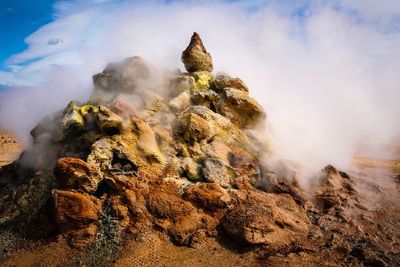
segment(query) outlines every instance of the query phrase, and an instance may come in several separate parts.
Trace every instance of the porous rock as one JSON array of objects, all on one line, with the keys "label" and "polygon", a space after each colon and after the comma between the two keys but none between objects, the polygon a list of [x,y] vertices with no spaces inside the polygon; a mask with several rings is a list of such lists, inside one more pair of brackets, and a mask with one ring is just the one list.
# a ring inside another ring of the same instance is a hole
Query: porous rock
[{"label": "porous rock", "polygon": [[183,51],[181,59],[184,64],[187,71],[190,72],[203,71],[207,71],[211,72],[213,69],[212,59],[210,54],[207,52],[199,35],[195,32],[192,36],[189,44],[187,48]]},{"label": "porous rock", "polygon": [[71,244],[78,247],[87,245],[94,241],[97,231],[97,227],[101,205],[95,198],[84,194],[69,191],[53,190],[53,194],[55,210],[55,218],[60,232],[68,237]]},{"label": "porous rock", "polygon": [[266,118],[265,112],[261,105],[254,99],[249,96],[247,92],[243,91],[233,88],[225,88],[223,91],[223,95],[224,97],[220,106],[219,112],[241,128],[244,128],[254,126]]},{"label": "porous rock", "polygon": [[234,88],[243,91],[247,92],[249,91],[248,88],[243,81],[239,78],[233,78],[228,75],[224,74],[218,74],[213,82],[215,88],[220,91],[224,89],[225,88]]},{"label": "porous rock", "polygon": [[222,219],[222,224],[226,232],[231,236],[245,243],[253,245],[266,245],[271,249],[281,249],[296,243],[300,243],[308,236],[310,222],[306,214],[304,209],[297,205],[290,195],[276,195],[253,191],[248,195],[247,200],[238,205]]},{"label": "porous rock", "polygon": [[54,172],[56,179],[59,184],[61,188],[66,188],[71,189],[80,190],[87,193],[93,193],[96,191],[98,183],[102,180],[102,176],[98,169],[94,165],[89,164],[82,160],[77,158],[60,158],[57,162]]}]

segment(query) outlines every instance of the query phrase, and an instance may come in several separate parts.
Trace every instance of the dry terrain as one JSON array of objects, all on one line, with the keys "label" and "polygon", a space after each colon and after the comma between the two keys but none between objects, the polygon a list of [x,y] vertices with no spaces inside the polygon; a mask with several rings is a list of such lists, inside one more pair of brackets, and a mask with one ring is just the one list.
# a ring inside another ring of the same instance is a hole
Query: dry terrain
[{"label": "dry terrain", "polygon": [[4,131],[0,131],[0,166],[3,166],[10,163],[17,158],[22,148],[21,144],[10,134]]}]

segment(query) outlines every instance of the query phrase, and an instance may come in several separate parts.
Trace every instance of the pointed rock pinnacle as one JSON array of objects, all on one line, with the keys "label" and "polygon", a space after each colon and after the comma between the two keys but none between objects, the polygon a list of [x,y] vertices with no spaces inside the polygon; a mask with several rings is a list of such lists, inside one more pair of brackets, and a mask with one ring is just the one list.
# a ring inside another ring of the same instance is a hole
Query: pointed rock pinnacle
[{"label": "pointed rock pinnacle", "polygon": [[191,38],[191,40],[188,46],[182,53],[181,59],[184,64],[186,69],[188,72],[205,71],[212,72],[213,68],[212,59],[211,55],[207,52],[199,35],[195,31]]}]

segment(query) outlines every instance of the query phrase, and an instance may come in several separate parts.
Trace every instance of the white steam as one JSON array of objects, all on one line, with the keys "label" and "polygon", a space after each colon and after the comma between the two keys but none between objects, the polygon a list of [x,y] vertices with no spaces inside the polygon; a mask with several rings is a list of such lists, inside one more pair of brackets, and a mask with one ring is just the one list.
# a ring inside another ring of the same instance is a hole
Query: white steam
[{"label": "white steam", "polygon": [[[10,129],[26,139],[28,132],[46,114],[62,108],[72,99],[85,100],[91,92],[91,76],[104,68],[106,63],[137,55],[158,66],[169,68],[183,67],[180,58],[181,52],[187,45],[193,31],[197,31],[201,36],[206,47],[213,57],[215,71],[223,71],[242,78],[248,85],[251,93],[266,109],[281,155],[315,169],[319,169],[329,163],[345,168],[355,153],[378,151],[398,138],[400,131],[400,26],[400,9],[396,7],[398,1],[374,1],[348,1],[314,2],[304,1],[293,6],[270,0],[268,5],[261,1],[211,2],[201,3],[197,2],[185,3],[181,1],[148,1],[144,4],[136,1],[78,1],[74,3],[60,2],[55,6],[55,21],[41,28],[26,39],[29,48],[8,60],[13,73],[0,73],[0,77],[9,77],[8,81],[18,84],[19,79],[25,86],[27,79],[36,85],[29,87],[12,89],[0,96],[0,129]],[[61,40],[54,43],[48,40]]]}]

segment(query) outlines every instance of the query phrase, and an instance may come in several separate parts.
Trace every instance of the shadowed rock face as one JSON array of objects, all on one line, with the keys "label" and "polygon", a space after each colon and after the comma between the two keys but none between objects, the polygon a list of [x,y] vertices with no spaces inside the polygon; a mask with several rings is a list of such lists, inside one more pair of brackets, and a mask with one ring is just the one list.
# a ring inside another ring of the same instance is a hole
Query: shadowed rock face
[{"label": "shadowed rock face", "polygon": [[187,71],[192,72],[205,71],[212,72],[213,66],[211,55],[207,52],[199,35],[195,32],[192,36],[188,47],[183,51],[181,59],[184,64]]}]

